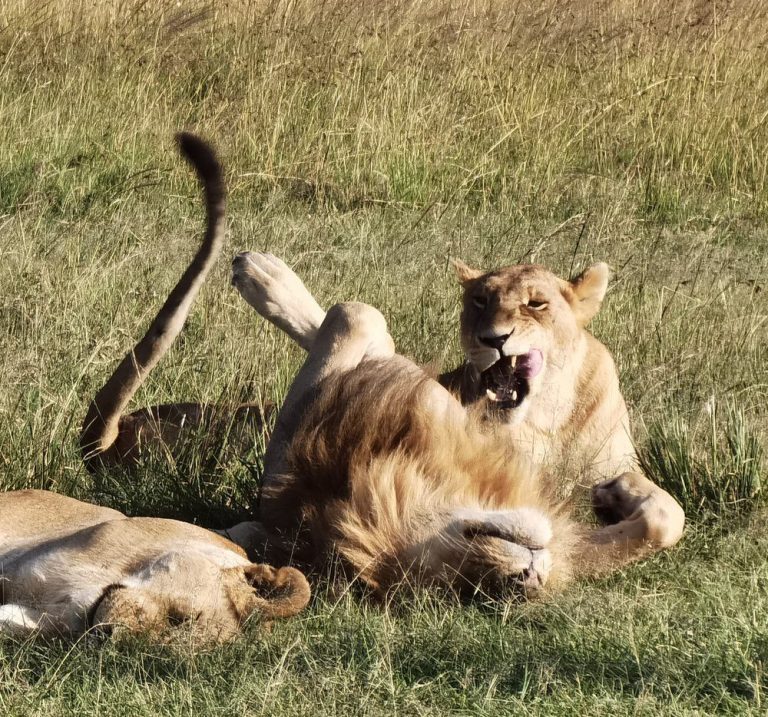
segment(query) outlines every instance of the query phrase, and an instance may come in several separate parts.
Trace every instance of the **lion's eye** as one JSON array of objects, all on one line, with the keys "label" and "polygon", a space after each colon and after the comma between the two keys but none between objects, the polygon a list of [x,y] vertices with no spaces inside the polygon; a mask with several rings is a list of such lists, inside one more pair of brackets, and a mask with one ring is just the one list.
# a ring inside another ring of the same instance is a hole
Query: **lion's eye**
[{"label": "lion's eye", "polygon": [[531,309],[536,310],[540,310],[546,308],[549,302],[543,301],[533,300],[529,300],[527,306]]},{"label": "lion's eye", "polygon": [[479,295],[472,298],[472,302],[476,308],[482,309],[486,307],[488,302],[487,297],[483,295]]}]

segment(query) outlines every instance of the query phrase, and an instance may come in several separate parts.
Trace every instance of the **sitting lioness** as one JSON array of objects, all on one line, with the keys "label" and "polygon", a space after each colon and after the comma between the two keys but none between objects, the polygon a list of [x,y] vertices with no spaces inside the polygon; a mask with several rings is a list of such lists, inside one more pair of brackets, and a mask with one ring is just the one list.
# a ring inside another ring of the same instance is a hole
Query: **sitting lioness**
[{"label": "sitting lioness", "polygon": [[459,392],[466,405],[482,401],[486,413],[505,428],[517,451],[552,469],[578,471],[580,479],[594,485],[592,499],[597,516],[607,523],[618,523],[612,529],[625,535],[644,536],[659,548],[672,546],[680,539],[684,525],[684,511],[670,495],[639,473],[627,409],[620,388],[615,365],[608,349],[585,328],[601,306],[608,285],[609,269],[606,263],[597,263],[567,282],[540,265],[514,265],[485,273],[457,261],[453,262],[464,291],[460,334],[467,361],[463,366],[441,377],[441,382]]},{"label": "sitting lioness", "polygon": [[464,291],[460,334],[467,361],[461,367],[440,377],[442,383],[459,394],[465,406],[482,401],[489,417],[506,427],[517,449],[538,463],[560,464],[565,458],[572,467],[585,468],[593,478],[612,478],[637,466],[625,402],[621,394],[614,362],[606,347],[584,328],[600,308],[608,284],[609,272],[606,263],[595,264],[571,281],[564,281],[540,265],[516,265],[485,273],[468,267],[461,261],[453,262]]},{"label": "sitting lioness", "polygon": [[172,520],[149,518],[128,518],[118,512],[46,491],[26,490],[0,494],[0,633],[77,636],[94,627],[109,633],[115,629],[146,633],[153,637],[165,637],[170,629],[187,623],[196,642],[220,642],[233,638],[251,613],[268,618],[289,617],[304,609],[311,594],[304,575],[291,567],[275,570],[267,565],[250,563],[240,547],[202,528]]}]

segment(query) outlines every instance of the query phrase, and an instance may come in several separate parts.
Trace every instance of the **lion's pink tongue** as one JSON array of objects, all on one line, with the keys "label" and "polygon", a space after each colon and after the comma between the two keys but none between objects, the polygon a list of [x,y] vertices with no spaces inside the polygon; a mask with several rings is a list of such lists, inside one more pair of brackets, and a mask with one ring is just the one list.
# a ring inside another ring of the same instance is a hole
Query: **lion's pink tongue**
[{"label": "lion's pink tongue", "polygon": [[543,353],[537,349],[532,349],[527,353],[518,357],[516,363],[514,371],[515,375],[519,376],[528,380],[532,379],[541,371],[543,364]]}]

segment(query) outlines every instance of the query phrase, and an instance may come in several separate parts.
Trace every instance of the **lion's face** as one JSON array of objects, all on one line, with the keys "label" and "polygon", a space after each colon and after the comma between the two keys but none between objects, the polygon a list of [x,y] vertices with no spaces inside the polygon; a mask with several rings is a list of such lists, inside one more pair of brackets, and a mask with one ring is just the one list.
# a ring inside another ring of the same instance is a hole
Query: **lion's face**
[{"label": "lion's face", "polygon": [[607,287],[608,267],[604,264],[596,264],[571,281],[564,281],[543,267],[536,265],[513,265],[485,274],[457,261],[455,266],[464,291],[461,331],[462,344],[468,360],[477,372],[482,392],[495,412],[501,413],[505,422],[517,422],[524,419],[541,394],[560,390],[578,350],[583,328],[599,308]]},{"label": "lion's face", "polygon": [[431,547],[435,551],[433,559],[439,556],[443,563],[443,570],[455,585],[475,591],[479,589],[487,595],[497,598],[534,598],[547,584],[554,567],[551,546],[554,528],[548,517],[539,509],[526,507],[509,510],[460,509],[454,512],[450,520]]}]

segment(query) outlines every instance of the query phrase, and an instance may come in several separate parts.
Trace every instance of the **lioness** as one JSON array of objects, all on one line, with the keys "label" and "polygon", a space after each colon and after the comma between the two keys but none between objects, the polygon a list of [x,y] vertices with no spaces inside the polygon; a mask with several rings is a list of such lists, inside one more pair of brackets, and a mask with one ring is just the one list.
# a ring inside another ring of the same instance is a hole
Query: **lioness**
[{"label": "lioness", "polygon": [[116,629],[147,633],[155,638],[168,635],[168,629],[188,623],[196,642],[219,642],[233,638],[251,613],[270,618],[293,616],[305,607],[311,594],[305,576],[295,569],[251,564],[240,547],[202,528],[172,520],[149,518],[128,518],[118,512],[46,491],[26,490],[0,494],[0,633],[78,636],[93,626],[108,632]]},{"label": "lioness", "polygon": [[[479,408],[468,410],[445,388],[396,352],[381,313],[363,304],[338,304],[325,314],[295,274],[281,260],[269,254],[242,253],[233,261],[233,283],[250,305],[308,349],[308,355],[281,408],[266,453],[260,521],[233,528],[234,533],[256,543],[251,548],[275,561],[287,556],[313,567],[337,552],[349,570],[375,591],[385,592],[405,581],[449,586],[460,591],[531,596],[547,584],[563,583],[571,575],[608,570],[668,545],[669,532],[658,533],[651,518],[668,525],[667,512],[682,522],[681,510],[671,498],[638,473],[627,473],[595,493],[606,498],[616,524],[598,529],[575,525],[544,479],[537,478],[503,430],[481,424],[481,414],[506,408],[504,400],[521,405],[511,388],[498,387],[478,398]],[[578,309],[592,302],[604,289],[585,278],[570,285],[562,300],[572,302],[572,350],[579,347]],[[549,344],[535,347],[543,354],[524,358],[527,396],[534,393],[535,378],[542,373]]]}]

